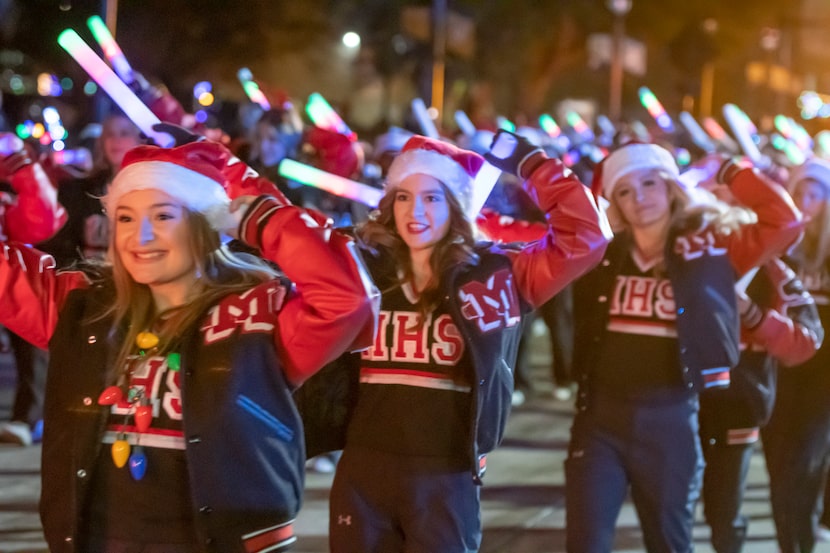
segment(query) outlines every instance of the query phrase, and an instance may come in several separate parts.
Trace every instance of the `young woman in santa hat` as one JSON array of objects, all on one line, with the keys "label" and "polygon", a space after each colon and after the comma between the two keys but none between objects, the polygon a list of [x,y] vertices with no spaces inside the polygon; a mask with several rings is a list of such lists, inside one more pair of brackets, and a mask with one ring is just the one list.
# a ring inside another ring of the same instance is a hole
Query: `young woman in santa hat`
[{"label": "young woman in santa hat", "polygon": [[[830,458],[830,403],[827,398],[830,392],[830,348],[825,340],[815,356],[803,364],[780,371],[778,376],[776,400],[769,423],[761,433],[770,483],[770,495],[778,542],[781,553],[809,553],[814,549],[819,529],[818,522]],[[824,329],[830,328],[830,163],[814,157],[792,170],[788,184],[796,204],[804,213],[806,224],[804,238],[788,258],[806,288],[815,300]]]},{"label": "young woman in santa hat", "polygon": [[648,551],[691,552],[695,505],[699,495],[703,463],[698,433],[698,392],[729,385],[729,369],[737,363],[739,351],[739,322],[734,285],[738,276],[789,247],[800,235],[799,214],[784,188],[728,160],[717,173],[718,182],[729,185],[737,200],[757,214],[754,223],[745,210],[736,211],[703,191],[682,187],[676,162],[668,150],[653,144],[628,144],[611,153],[596,169],[594,185],[609,202],[608,215],[616,234],[598,267],[574,283],[575,375],[580,385],[566,464],[566,549],[573,553],[605,553],[613,549],[615,522],[630,490]]},{"label": "young woman in santa hat", "polygon": [[382,293],[379,327],[374,344],[356,360],[357,395],[352,406],[330,499],[330,548],[334,553],[435,553],[477,552],[481,538],[479,490],[485,468],[485,455],[500,443],[511,403],[513,372],[524,316],[598,261],[611,234],[590,193],[559,160],[549,158],[523,138],[503,131],[496,139],[506,146],[504,156],[487,155],[491,164],[526,179],[523,185],[545,213],[548,227],[540,239],[516,251],[475,241],[471,208],[474,178],[484,161],[481,156],[440,141],[419,136],[411,137],[389,168],[386,191],[375,214],[357,232],[370,273]]},{"label": "young woman in santa hat", "polygon": [[[373,327],[371,286],[365,282],[343,236],[333,232],[321,217],[291,205],[272,185],[229,156],[223,146],[203,140],[168,150],[146,145],[130,151],[103,201],[112,230],[107,261],[90,269],[56,272],[51,257],[18,243],[5,243],[0,265],[0,322],[35,344],[50,347],[43,445],[41,515],[46,539],[52,552],[230,552],[279,551],[294,541],[291,524],[302,499],[304,456],[301,423],[291,396],[293,389],[342,351],[370,344]],[[237,236],[284,270],[286,280],[259,259],[233,253],[224,245],[220,233]]]}]

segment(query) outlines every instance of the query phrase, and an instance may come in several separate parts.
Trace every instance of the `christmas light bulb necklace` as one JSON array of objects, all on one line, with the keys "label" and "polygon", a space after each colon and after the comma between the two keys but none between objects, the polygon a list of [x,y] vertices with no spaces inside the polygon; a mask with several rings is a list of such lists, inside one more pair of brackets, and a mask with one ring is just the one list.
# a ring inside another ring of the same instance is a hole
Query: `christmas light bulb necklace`
[{"label": "christmas light bulb necklace", "polygon": [[[125,369],[115,385],[107,387],[98,398],[98,404],[104,406],[112,406],[124,400],[130,405],[124,416],[124,421],[111,448],[111,456],[116,467],[122,468],[127,464],[133,480],[140,481],[147,472],[147,459],[143,448],[140,444],[141,434],[147,431],[152,421],[152,407],[143,387],[133,386],[132,379],[136,369],[150,358],[158,354],[159,337],[149,330],[137,334],[135,342],[138,349],[138,355],[127,356]],[[180,354],[175,352],[171,352],[166,355],[166,362],[169,369],[174,372],[180,370]],[[131,416],[136,429],[135,436],[136,446],[129,445],[127,427]]]}]

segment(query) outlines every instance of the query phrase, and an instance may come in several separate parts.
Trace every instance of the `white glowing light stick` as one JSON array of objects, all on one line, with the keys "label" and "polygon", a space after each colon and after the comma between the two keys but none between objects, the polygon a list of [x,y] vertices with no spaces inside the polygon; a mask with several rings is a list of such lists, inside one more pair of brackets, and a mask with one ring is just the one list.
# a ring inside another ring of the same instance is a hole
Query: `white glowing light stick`
[{"label": "white glowing light stick", "polygon": [[152,126],[161,121],[97,55],[73,29],[66,29],[58,36],[58,42],[82,67],[99,86],[104,89],[111,98],[142,132],[163,147],[170,147],[176,142],[170,135],[153,130]]},{"label": "white glowing light stick", "polygon": [[460,130],[465,136],[469,137],[473,137],[475,134],[477,129],[466,113],[462,110],[457,110],[454,114],[454,119]]},{"label": "white glowing light stick", "polygon": [[321,94],[315,92],[310,94],[306,106],[306,112],[313,123],[317,126],[346,136],[355,139],[357,135],[350,129],[340,116],[325,99]]},{"label": "white glowing light stick", "polygon": [[682,124],[689,133],[694,143],[706,153],[713,153],[717,150],[715,143],[710,139],[708,135],[689,112],[683,111],[679,114],[679,118]]},{"label": "white glowing light stick", "polygon": [[754,125],[745,113],[735,104],[728,103],[723,106],[723,111],[724,117],[732,130],[741,148],[754,165],[762,168],[769,165],[769,159],[762,154],[752,137],[753,131],[758,132]]},{"label": "white glowing light stick", "polygon": [[266,111],[271,109],[271,106],[265,95],[254,80],[251,71],[247,68],[242,68],[237,71],[237,76],[246,94],[252,102],[257,104]]},{"label": "white glowing light stick", "polygon": [[[470,209],[470,215],[475,217],[481,210],[492,191],[501,174],[501,170],[489,163],[485,161],[484,165],[479,170],[474,180],[473,191]],[[500,133],[490,151],[495,157],[501,158],[505,158],[512,154],[517,144],[517,139],[513,135],[506,133]]]},{"label": "white glowing light stick", "polygon": [[104,22],[99,16],[95,15],[87,19],[87,24],[96,40],[100,46],[105,56],[110,63],[117,74],[125,83],[130,84],[135,80],[132,69],[125,56]]},{"label": "white glowing light stick", "polygon": [[437,139],[441,137],[433,120],[429,115],[424,101],[420,98],[416,98],[412,100],[411,106],[413,112],[424,135],[433,139]]},{"label": "white glowing light stick", "polygon": [[359,182],[336,175],[290,159],[283,159],[280,163],[278,169],[279,174],[288,179],[329,192],[338,196],[357,201],[371,207],[376,207],[383,195],[383,191]]}]

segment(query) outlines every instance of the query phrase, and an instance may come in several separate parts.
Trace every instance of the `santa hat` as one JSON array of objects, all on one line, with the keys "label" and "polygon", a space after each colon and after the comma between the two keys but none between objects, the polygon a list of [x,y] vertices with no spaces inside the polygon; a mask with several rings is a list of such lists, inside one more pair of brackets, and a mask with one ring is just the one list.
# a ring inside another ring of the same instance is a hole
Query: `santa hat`
[{"label": "santa hat", "polygon": [[471,220],[476,214],[469,214],[473,193],[474,178],[484,163],[484,158],[477,153],[459,148],[449,143],[419,135],[415,135],[408,140],[390,166],[387,175],[387,187],[394,187],[411,175],[418,174],[428,175],[442,182],[450,191],[461,206],[467,218]]},{"label": "santa hat", "polygon": [[790,193],[794,193],[796,185],[800,182],[809,179],[816,181],[826,188],[830,188],[830,162],[824,160],[819,158],[811,158],[791,170],[788,185]]},{"label": "santa hat", "polygon": [[157,189],[171,196],[190,211],[203,214],[216,231],[235,227],[237,223],[228,210],[230,199],[225,190],[225,178],[222,172],[229,159],[228,151],[218,143],[199,141],[169,149],[152,146],[139,146],[127,152],[121,166],[109,189],[108,194],[101,199],[106,212],[113,217],[120,198],[130,192],[138,190]]},{"label": "santa hat", "polygon": [[630,143],[621,147],[610,154],[595,168],[592,185],[592,189],[595,195],[610,199],[617,183],[625,176],[636,171],[646,169],[658,169],[677,181],[680,174],[678,166],[672,154],[664,148],[655,144],[637,143]]}]

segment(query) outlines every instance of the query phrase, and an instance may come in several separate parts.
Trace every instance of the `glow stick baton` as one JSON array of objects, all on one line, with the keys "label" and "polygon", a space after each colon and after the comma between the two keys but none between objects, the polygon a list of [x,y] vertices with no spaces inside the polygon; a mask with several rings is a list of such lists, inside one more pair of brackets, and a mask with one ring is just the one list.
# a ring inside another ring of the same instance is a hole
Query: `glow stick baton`
[{"label": "glow stick baton", "polygon": [[516,128],[515,124],[506,118],[502,116],[496,116],[497,128],[511,132],[515,132]]},{"label": "glow stick baton", "polygon": [[433,139],[439,139],[440,135],[434,122],[429,115],[424,101],[420,98],[413,98],[411,105],[412,110],[424,135]]},{"label": "glow stick baton", "polygon": [[117,74],[125,83],[130,84],[135,81],[132,69],[125,56],[104,22],[99,16],[95,15],[87,19],[87,24],[91,31],[95,39],[101,47],[104,55],[110,63]]},{"label": "glow stick baton", "polygon": [[66,29],[58,36],[58,42],[82,67],[99,86],[103,89],[128,117],[146,135],[163,147],[171,147],[176,141],[168,134],[154,131],[152,125],[162,122],[97,55],[73,29]]},{"label": "glow stick baton", "polygon": [[553,117],[548,114],[543,114],[539,116],[539,123],[541,128],[552,138],[556,138],[560,136],[562,132],[559,126],[553,118]]},{"label": "glow stick baton", "polygon": [[608,117],[603,114],[599,114],[597,117],[597,123],[601,130],[604,135],[612,137],[616,134],[617,130],[615,125],[611,121]]},{"label": "glow stick baton", "polygon": [[639,97],[642,104],[653,118],[660,128],[666,131],[670,132],[674,130],[674,126],[671,118],[667,113],[665,109],[651,90],[647,87],[643,86],[638,91]]},{"label": "glow stick baton", "polygon": [[457,110],[454,114],[455,121],[458,126],[460,131],[467,137],[471,137],[475,135],[477,129],[468,116],[463,110]]},{"label": "glow stick baton", "polygon": [[309,117],[316,126],[347,136],[353,139],[357,138],[355,134],[320,93],[315,93],[310,94],[305,108]]},{"label": "glow stick baton", "polygon": [[383,195],[383,191],[359,182],[339,176],[287,158],[281,161],[278,167],[279,174],[288,179],[329,192],[335,195],[360,202],[371,207],[376,207]]},{"label": "glow stick baton", "polygon": [[646,126],[641,121],[637,120],[633,120],[630,124],[631,129],[639,140],[645,142],[651,142],[652,138]]},{"label": "glow stick baton", "polygon": [[825,130],[818,132],[815,138],[817,143],[819,154],[822,157],[826,159],[830,156],[830,131]]},{"label": "glow stick baton", "polygon": [[800,165],[806,161],[807,154],[799,148],[797,144],[791,140],[777,133],[772,133],[770,140],[770,144],[778,150],[784,152],[791,164],[795,166]]},{"label": "glow stick baton", "polygon": [[756,128],[743,111],[735,104],[728,103],[723,106],[723,111],[724,117],[732,130],[742,149],[752,162],[754,164],[760,167],[765,167],[769,164],[769,160],[762,155],[757,145],[752,138],[752,132]]},{"label": "glow stick baton", "polygon": [[594,140],[594,133],[581,116],[575,111],[568,111],[566,114],[566,118],[568,125],[572,127],[576,133],[586,140]]},{"label": "glow stick baton", "polygon": [[711,153],[715,152],[717,148],[715,144],[696,120],[689,112],[683,111],[679,115],[679,119],[688,132],[695,144],[707,153]]},{"label": "glow stick baton", "polygon": [[247,68],[242,68],[237,71],[237,76],[246,94],[251,101],[257,104],[266,111],[271,109],[270,103],[260,89],[258,85],[253,79],[251,71]]},{"label": "glow stick baton", "polygon": [[703,119],[703,126],[707,133],[714,139],[726,147],[731,151],[736,153],[740,151],[740,147],[728,136],[726,132],[718,122],[713,118],[708,116]]}]

